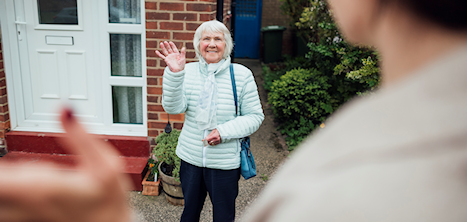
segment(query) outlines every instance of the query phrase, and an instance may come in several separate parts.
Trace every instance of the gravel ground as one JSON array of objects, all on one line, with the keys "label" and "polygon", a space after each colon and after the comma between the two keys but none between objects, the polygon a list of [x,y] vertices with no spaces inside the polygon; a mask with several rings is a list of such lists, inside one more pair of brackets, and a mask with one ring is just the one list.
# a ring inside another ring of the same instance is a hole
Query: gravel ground
[{"label": "gravel ground", "polygon": [[[267,95],[262,86],[263,82],[261,64],[259,60],[241,59],[235,59],[235,62],[245,65],[253,71],[258,88],[265,115],[263,123],[257,132],[251,135],[251,140],[252,152],[254,155],[257,168],[257,176],[248,180],[240,179],[239,184],[239,195],[236,201],[236,219],[238,220],[245,211],[246,208],[254,201],[269,179],[273,177],[273,173],[288,155],[288,151],[286,149],[285,142],[277,131],[273,121],[273,114],[267,103]],[[183,210],[182,206],[173,206],[166,201],[164,194],[157,196],[144,196],[139,192],[130,192],[130,197],[129,201],[135,215],[135,221],[145,222],[148,221],[162,221],[166,222],[179,221]],[[200,221],[212,221],[212,206],[208,196],[201,214]]]}]

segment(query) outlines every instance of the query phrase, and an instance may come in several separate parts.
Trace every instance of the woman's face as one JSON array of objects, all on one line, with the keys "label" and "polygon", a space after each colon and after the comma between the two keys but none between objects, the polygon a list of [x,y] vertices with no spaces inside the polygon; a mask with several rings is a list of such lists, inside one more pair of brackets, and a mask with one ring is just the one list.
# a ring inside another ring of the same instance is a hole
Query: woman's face
[{"label": "woman's face", "polygon": [[327,0],[331,8],[336,21],[347,40],[353,43],[372,44],[373,32],[377,22],[378,17],[378,8],[379,0]]},{"label": "woman's face", "polygon": [[222,59],[225,49],[226,44],[225,41],[224,34],[222,33],[208,33],[206,32],[202,34],[202,35],[200,43],[200,51],[202,56],[208,64],[212,63],[216,63],[220,61]]}]

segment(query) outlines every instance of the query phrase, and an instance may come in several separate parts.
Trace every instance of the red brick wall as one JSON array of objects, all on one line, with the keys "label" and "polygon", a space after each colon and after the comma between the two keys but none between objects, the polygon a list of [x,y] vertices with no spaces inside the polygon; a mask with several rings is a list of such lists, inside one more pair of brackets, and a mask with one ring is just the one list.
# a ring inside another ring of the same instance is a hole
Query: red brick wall
[{"label": "red brick wall", "polygon": [[[3,52],[1,40],[0,36],[0,138],[4,138],[5,137],[5,133],[10,130],[10,124],[9,113],[7,96],[5,72],[3,60]],[[0,35],[1,36],[1,32]]]},{"label": "red brick wall", "polygon": [[[193,44],[193,38],[195,30],[202,22],[212,20],[216,18],[216,0],[146,0],[146,31],[147,63],[148,121],[148,136],[155,137],[164,130],[167,123],[167,113],[164,112],[161,102],[162,90],[162,79],[163,71],[166,66],[163,60],[156,55],[155,51],[160,49],[159,43],[162,41],[172,41],[176,44],[178,48],[186,47],[187,62],[196,62]],[[170,121],[173,128],[181,129],[184,121],[184,114],[170,115]],[[224,22],[227,22],[226,14],[230,9],[230,0],[224,0]]]},{"label": "red brick wall", "polygon": [[282,3],[280,0],[263,0],[262,22],[261,27],[272,25],[278,25],[287,27],[287,29],[284,33],[283,37],[282,52],[284,54],[289,54],[289,55],[293,53],[293,41],[294,41],[291,30],[293,30],[288,26],[289,22],[288,17],[282,14],[280,7]]}]

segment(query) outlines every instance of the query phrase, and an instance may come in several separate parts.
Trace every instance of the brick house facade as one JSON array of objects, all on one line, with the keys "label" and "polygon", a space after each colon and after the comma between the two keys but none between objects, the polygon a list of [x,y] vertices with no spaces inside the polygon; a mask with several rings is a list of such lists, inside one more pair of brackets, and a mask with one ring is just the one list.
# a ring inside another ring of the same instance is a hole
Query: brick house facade
[{"label": "brick house facade", "polygon": [[[146,45],[147,65],[148,121],[148,137],[155,137],[164,130],[168,120],[167,113],[165,113],[161,105],[162,87],[162,77],[164,69],[166,65],[163,60],[158,57],[155,52],[161,49],[159,45],[161,41],[173,41],[178,48],[186,47],[187,62],[193,62],[197,61],[193,44],[193,38],[196,28],[203,22],[216,19],[216,8],[217,4],[216,0],[180,1],[147,0],[145,5],[146,9]],[[178,114],[169,116],[172,127],[178,129],[183,128],[184,114]],[[230,10],[231,0],[224,0],[224,23],[229,27],[230,21],[227,15]]]},{"label": "brick house facade", "polygon": [[[168,120],[167,115],[164,111],[161,104],[162,86],[162,76],[166,63],[156,56],[155,51],[160,49],[159,44],[162,41],[173,41],[179,48],[186,47],[187,51],[187,62],[192,62],[196,61],[194,47],[192,42],[195,30],[202,22],[212,20],[216,18],[216,0],[183,0],[179,1],[171,0],[145,0],[146,24],[147,88],[147,105],[148,137],[155,137],[164,130]],[[261,26],[276,25],[286,26],[287,30],[284,33],[283,46],[282,48],[283,54],[293,54],[293,49],[290,43],[293,42],[291,29],[288,25],[287,19],[281,12],[280,7],[281,3],[280,0],[264,0]],[[0,138],[4,138],[6,133],[10,128],[10,123],[6,85],[5,71],[3,63],[3,53],[0,43]],[[170,122],[173,128],[179,129],[183,128],[184,114],[170,115]],[[231,4],[231,0],[224,0],[224,23],[230,28],[230,19],[229,15]]]},{"label": "brick house facade", "polygon": [[10,120],[9,115],[8,102],[6,86],[6,80],[3,55],[1,36],[1,30],[0,33],[0,127],[1,125],[0,132],[0,138],[4,138],[7,131],[9,131],[10,127]]},{"label": "brick house facade", "polygon": [[[162,41],[173,41],[179,48],[186,47],[187,51],[187,62],[192,62],[196,61],[193,43],[193,38],[195,30],[202,22],[216,19],[216,8],[217,4],[216,0],[189,0],[185,1],[149,0],[145,0],[146,24],[146,45],[147,67],[147,105],[148,137],[155,137],[164,130],[168,120],[167,115],[164,111],[161,104],[162,86],[162,76],[166,63],[155,54],[155,50],[160,50],[159,43]],[[5,71],[3,63],[3,56],[0,40],[0,128],[0,138],[4,138],[10,127]],[[179,129],[183,128],[184,114],[170,115],[170,122],[173,128]],[[231,0],[224,0],[224,24],[230,27],[230,20],[228,14],[230,11]]]},{"label": "brick house facade", "polygon": [[[114,145],[121,153],[125,164],[123,171],[132,178],[135,190],[142,190],[141,181],[145,173],[144,169],[149,155],[150,145],[147,141],[151,141],[166,128],[168,117],[161,104],[162,92],[162,76],[166,63],[155,54],[155,50],[160,50],[159,43],[163,41],[173,41],[179,48],[186,47],[187,51],[187,62],[196,62],[193,40],[195,30],[202,22],[216,19],[217,0],[144,0],[146,25],[143,29],[146,37],[145,51],[146,57],[146,74],[147,98],[146,96],[147,106],[142,108],[147,110],[147,119],[142,121],[147,123],[147,136],[126,136],[115,133],[110,135],[101,135],[97,137]],[[13,131],[9,132],[11,127],[7,94],[6,75],[10,78],[9,83],[20,74],[13,70],[12,65],[14,58],[8,59],[9,65],[5,71],[4,64],[4,55],[11,55],[11,47],[6,48],[10,50],[4,50],[1,30],[0,32],[0,147],[6,137],[9,152],[0,160],[14,160],[18,159],[36,161],[44,156],[48,161],[52,161],[66,165],[74,165],[73,157],[56,142],[56,138],[61,137],[60,133],[51,133],[36,131]],[[170,122],[173,128],[182,129],[184,120],[184,114],[170,115]],[[230,27],[230,21],[227,15],[230,11],[231,0],[224,0],[224,24]],[[2,34],[9,37],[16,36],[16,30],[10,26],[14,21],[8,24],[3,16],[2,24],[6,30],[14,30]],[[10,95],[10,99],[17,95],[15,90],[15,95]],[[7,5],[1,2],[0,7]],[[0,8],[1,12],[7,8]],[[50,50],[46,52],[57,52]],[[62,87],[70,87],[66,85]]]}]

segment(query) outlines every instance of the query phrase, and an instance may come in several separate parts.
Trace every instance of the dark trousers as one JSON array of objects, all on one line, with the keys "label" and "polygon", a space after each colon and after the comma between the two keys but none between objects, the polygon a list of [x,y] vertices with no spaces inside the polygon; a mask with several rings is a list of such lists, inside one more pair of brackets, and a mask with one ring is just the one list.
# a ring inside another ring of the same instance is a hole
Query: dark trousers
[{"label": "dark trousers", "polygon": [[213,222],[230,222],[235,220],[235,200],[238,194],[238,181],[240,177],[240,168],[231,170],[223,170],[198,167],[188,163],[182,160],[180,170],[180,178],[184,197],[185,205],[183,213],[181,217],[181,222],[195,221],[199,221],[200,215],[208,192],[213,206]]}]

